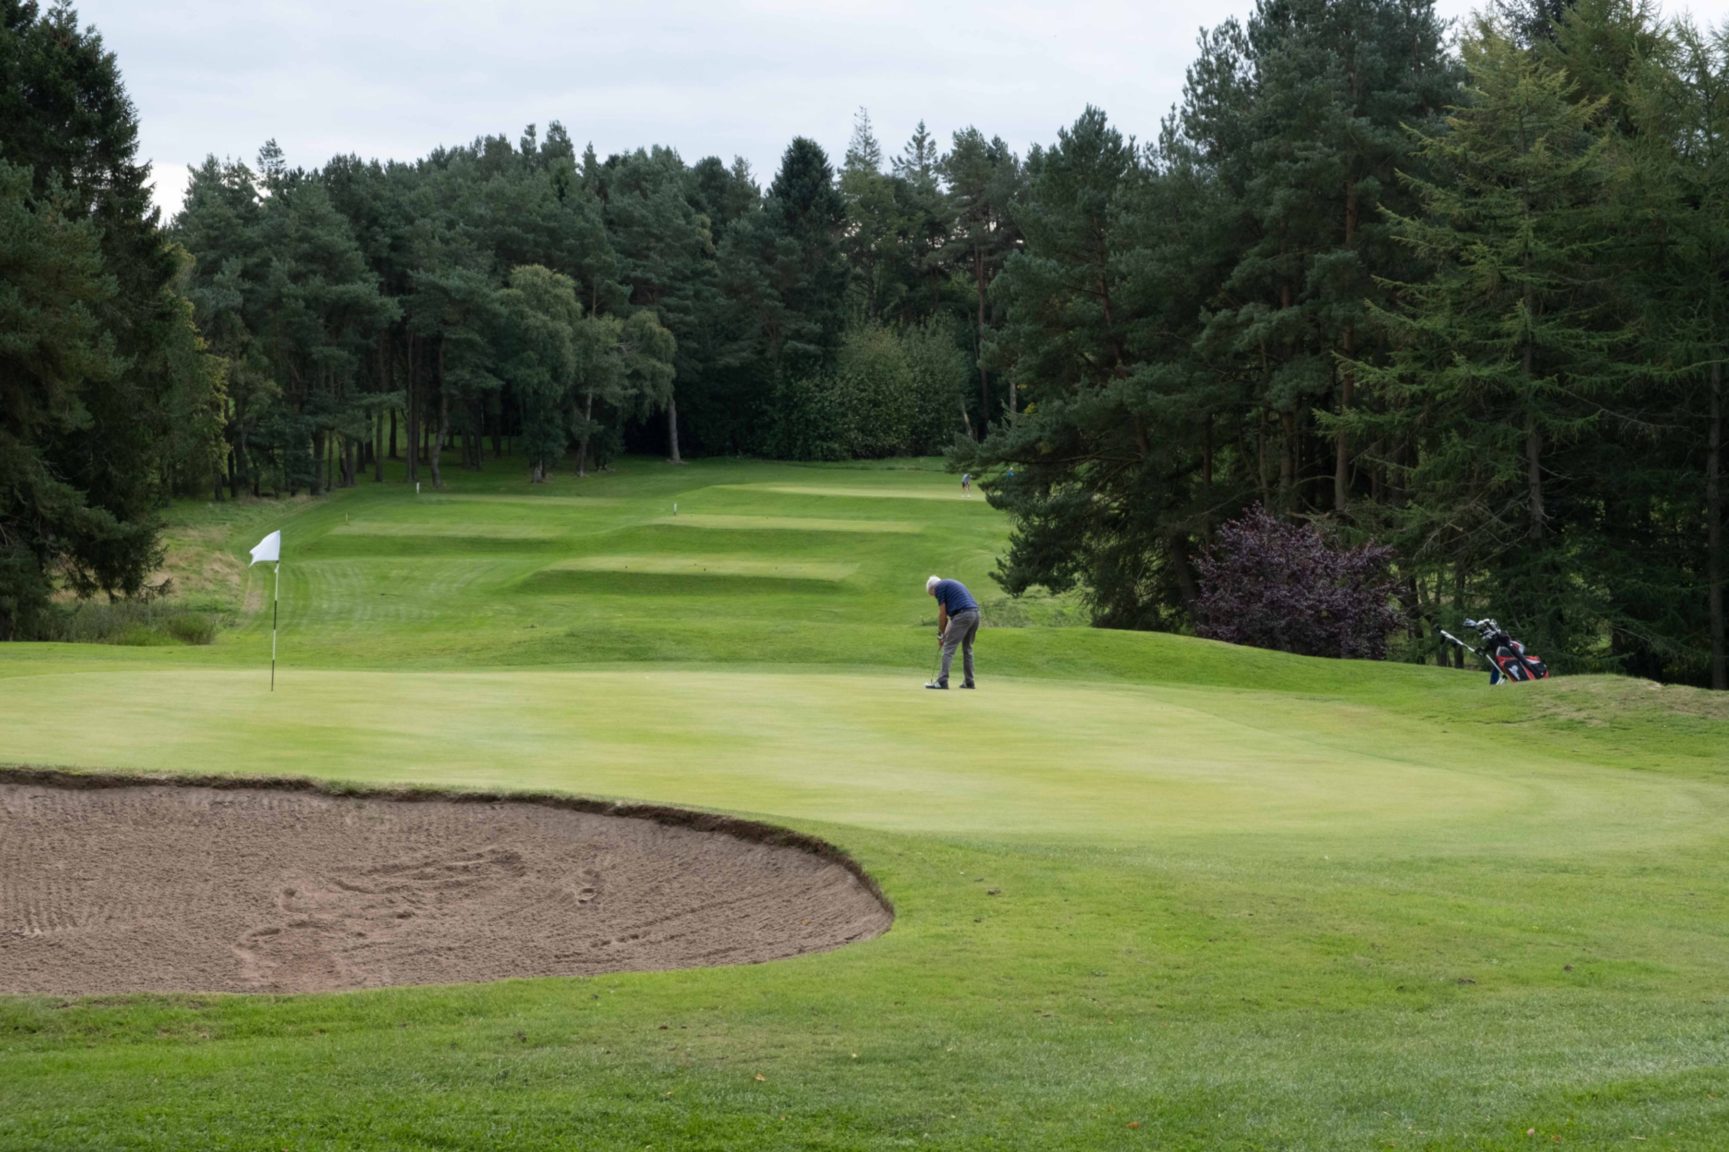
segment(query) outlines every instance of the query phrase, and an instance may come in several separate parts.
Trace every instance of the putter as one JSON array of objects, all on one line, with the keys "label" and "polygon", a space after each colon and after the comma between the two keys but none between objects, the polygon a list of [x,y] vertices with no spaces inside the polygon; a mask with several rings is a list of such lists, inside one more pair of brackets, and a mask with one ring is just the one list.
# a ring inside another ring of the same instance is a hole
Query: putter
[{"label": "putter", "polygon": [[938,636],[936,651],[933,657],[933,667],[927,683],[934,684],[936,679],[939,668],[942,649],[942,638]]}]

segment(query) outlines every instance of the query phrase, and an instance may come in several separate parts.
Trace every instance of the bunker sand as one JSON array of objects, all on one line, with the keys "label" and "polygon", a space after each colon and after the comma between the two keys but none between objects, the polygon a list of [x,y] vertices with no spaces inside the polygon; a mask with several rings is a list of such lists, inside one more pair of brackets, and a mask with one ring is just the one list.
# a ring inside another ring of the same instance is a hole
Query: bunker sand
[{"label": "bunker sand", "polygon": [[504,799],[433,794],[336,795],[304,782],[186,784],[40,773],[0,774],[0,993],[66,995],[148,992],[299,992],[748,963],[825,950],[885,932],[893,916],[866,876],[828,845],[772,827],[671,809],[627,808],[559,798]]}]

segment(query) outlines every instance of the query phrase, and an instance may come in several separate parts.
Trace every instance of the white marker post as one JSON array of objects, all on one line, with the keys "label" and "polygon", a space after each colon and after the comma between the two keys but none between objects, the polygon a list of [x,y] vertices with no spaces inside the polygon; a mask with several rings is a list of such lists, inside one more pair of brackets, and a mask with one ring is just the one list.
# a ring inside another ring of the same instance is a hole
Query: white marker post
[{"label": "white marker post", "polygon": [[251,561],[249,567],[262,562],[273,564],[275,571],[273,602],[270,691],[274,691],[274,677],[277,655],[277,639],[278,609],[280,594],[280,561],[281,533],[279,529],[269,534],[255,547],[251,550]]}]

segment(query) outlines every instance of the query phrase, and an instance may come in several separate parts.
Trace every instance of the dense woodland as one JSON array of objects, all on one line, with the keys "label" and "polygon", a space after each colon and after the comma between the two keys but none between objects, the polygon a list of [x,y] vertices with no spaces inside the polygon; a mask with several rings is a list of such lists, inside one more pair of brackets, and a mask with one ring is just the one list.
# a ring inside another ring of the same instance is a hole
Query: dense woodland
[{"label": "dense woodland", "polygon": [[626,451],[827,460],[939,452],[979,475],[1016,530],[999,575],[1010,591],[1078,589],[1102,626],[1192,628],[1214,533],[1253,506],[1391,551],[1402,627],[1393,655],[1443,659],[1436,628],[1492,611],[1563,669],[1611,669],[1725,688],[1723,370],[1729,351],[1729,44],[1628,0],[1517,0],[1449,30],[1426,0],[1260,0],[1251,16],[1203,33],[1180,103],[1147,140],[1127,135],[1094,107],[1026,157],[970,127],[944,143],[922,128],[891,157],[862,109],[839,167],[813,140],[794,139],[764,187],[743,161],[686,160],[667,146],[600,158],[559,123],[445,148],[412,163],[337,156],[318,170],[292,169],[268,142],[253,164],[212,158],[195,170],[182,212],[166,225],[153,214],[118,65],[69,7],[0,0],[0,636],[30,636],[56,590],[137,594],[155,559],[153,511],[171,496],[264,497],[383,481],[388,458],[432,486],[454,468],[587,473]]}]

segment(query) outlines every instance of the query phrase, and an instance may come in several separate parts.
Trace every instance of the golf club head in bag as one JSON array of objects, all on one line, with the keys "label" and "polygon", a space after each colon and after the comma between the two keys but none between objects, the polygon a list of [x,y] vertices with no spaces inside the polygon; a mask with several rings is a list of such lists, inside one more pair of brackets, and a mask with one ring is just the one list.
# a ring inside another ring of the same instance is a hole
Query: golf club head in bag
[{"label": "golf club head in bag", "polygon": [[1526,651],[1524,645],[1514,638],[1491,617],[1480,620],[1465,619],[1465,625],[1478,631],[1485,648],[1480,651],[1467,645],[1443,631],[1442,635],[1451,642],[1478,655],[1489,665],[1491,686],[1506,682],[1520,683],[1549,678],[1550,673],[1546,663],[1537,656]]}]

